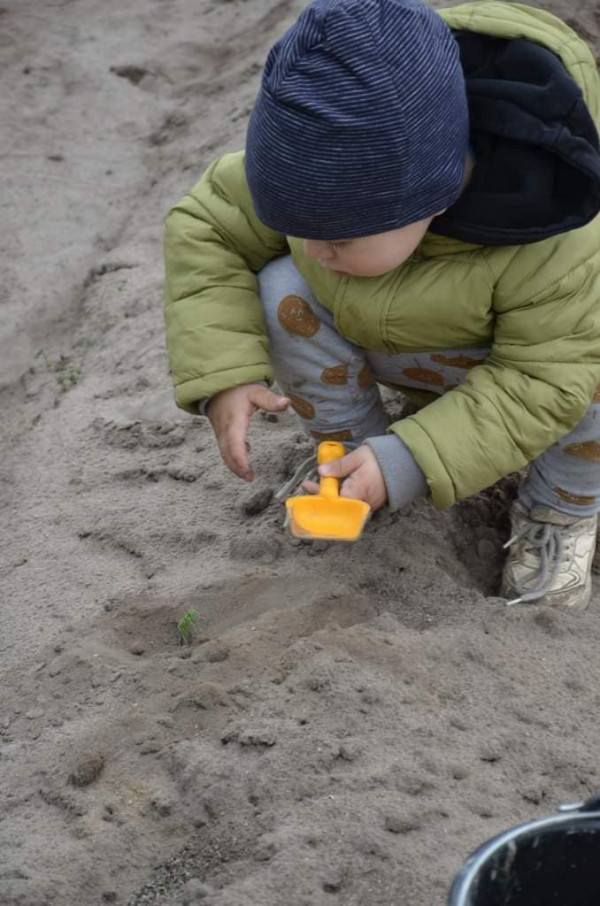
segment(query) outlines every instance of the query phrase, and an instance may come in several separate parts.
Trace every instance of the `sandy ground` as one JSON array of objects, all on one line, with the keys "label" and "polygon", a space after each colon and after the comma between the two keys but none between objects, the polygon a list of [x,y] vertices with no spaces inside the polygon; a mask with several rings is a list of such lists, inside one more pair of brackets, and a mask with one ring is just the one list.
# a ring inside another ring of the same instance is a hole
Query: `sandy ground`
[{"label": "sandy ground", "polygon": [[[571,616],[531,607],[508,609],[494,596],[506,532],[506,504],[515,489],[509,482],[446,513],[420,505],[397,517],[379,513],[355,548],[293,546],[283,533],[281,508],[268,495],[307,452],[293,415],[257,419],[251,431],[257,484],[250,488],[230,476],[219,462],[209,426],[174,409],[164,346],[161,299],[163,215],[218,153],[240,147],[265,51],[303,6],[301,0],[5,0],[0,13],[1,94],[0,147],[4,162],[0,278],[1,509],[0,902],[5,906],[92,906],[102,903],[231,906],[359,906],[443,906],[452,877],[470,850],[500,830],[599,789],[600,611],[597,595],[588,614]],[[600,46],[600,4],[559,0],[549,4]],[[193,645],[179,646],[175,622],[191,607],[200,615]]]}]

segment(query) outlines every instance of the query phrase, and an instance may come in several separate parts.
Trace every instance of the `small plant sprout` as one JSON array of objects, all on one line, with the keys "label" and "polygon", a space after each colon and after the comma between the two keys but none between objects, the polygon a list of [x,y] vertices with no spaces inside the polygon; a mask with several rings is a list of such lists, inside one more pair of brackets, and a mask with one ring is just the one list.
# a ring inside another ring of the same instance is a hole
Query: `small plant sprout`
[{"label": "small plant sprout", "polygon": [[177,623],[177,632],[180,645],[191,644],[196,627],[196,625],[198,618],[198,612],[194,609],[189,609]]},{"label": "small plant sprout", "polygon": [[83,372],[83,363],[88,350],[94,345],[92,340],[86,339],[84,342],[83,350],[78,359],[61,354],[57,360],[50,360],[46,355],[43,349],[38,350],[37,355],[43,357],[47,370],[53,373],[55,381],[62,392],[66,392],[78,383],[82,376]]}]

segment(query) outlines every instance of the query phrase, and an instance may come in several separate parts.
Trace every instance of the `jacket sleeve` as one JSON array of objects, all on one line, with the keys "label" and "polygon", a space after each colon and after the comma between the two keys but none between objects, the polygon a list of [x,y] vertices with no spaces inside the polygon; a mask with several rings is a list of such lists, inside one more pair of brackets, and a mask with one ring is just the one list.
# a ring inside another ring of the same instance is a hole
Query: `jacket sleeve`
[{"label": "jacket sleeve", "polygon": [[168,349],[177,405],[193,414],[198,412],[198,401],[227,388],[254,381],[272,381],[266,330],[255,274],[269,261],[287,252],[287,238],[266,227],[255,215],[245,176],[243,153],[228,154],[212,164],[192,191],[172,209],[166,220],[165,243],[165,314]]},{"label": "jacket sleeve", "polygon": [[596,254],[563,277],[529,299],[504,298],[499,287],[494,304],[496,319],[495,335],[491,353],[485,363],[473,369],[464,382],[410,417],[390,428],[403,440],[426,476],[433,504],[441,509],[490,485],[502,477],[525,466],[573,428],[583,417],[600,382],[600,253]]}]

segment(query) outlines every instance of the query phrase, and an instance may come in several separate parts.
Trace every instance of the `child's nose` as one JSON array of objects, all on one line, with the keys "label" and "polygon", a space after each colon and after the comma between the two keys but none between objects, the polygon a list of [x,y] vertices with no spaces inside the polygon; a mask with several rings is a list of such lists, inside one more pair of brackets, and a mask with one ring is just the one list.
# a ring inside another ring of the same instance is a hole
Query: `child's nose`
[{"label": "child's nose", "polygon": [[304,240],[304,251],[307,256],[321,261],[326,260],[332,257],[332,253],[325,242],[314,240]]}]

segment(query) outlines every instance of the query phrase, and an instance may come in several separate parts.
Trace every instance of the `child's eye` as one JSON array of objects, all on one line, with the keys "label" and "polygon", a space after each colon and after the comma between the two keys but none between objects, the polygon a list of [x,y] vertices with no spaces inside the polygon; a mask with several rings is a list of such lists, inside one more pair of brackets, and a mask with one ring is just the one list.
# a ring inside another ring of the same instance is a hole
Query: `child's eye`
[{"label": "child's eye", "polygon": [[328,244],[330,249],[333,250],[338,250],[344,247],[346,243],[340,242],[329,242]]}]

